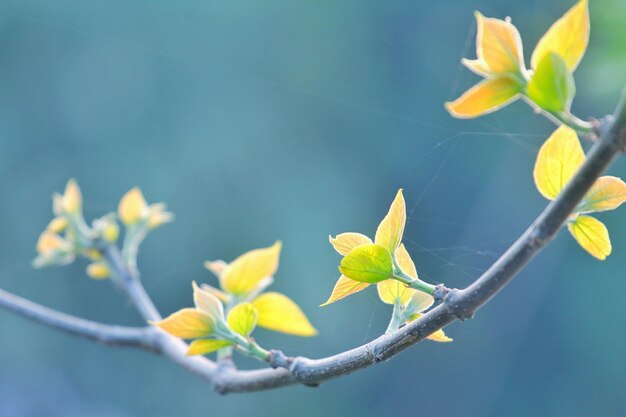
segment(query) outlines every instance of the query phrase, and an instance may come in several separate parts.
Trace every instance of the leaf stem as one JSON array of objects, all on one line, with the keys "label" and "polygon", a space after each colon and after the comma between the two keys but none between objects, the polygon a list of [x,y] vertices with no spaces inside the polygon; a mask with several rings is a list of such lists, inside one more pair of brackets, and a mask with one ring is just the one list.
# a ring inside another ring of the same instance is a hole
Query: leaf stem
[{"label": "leaf stem", "polygon": [[423,281],[419,279],[415,279],[409,276],[402,271],[398,270],[392,276],[392,278],[405,284],[411,288],[424,292],[430,295],[434,294],[437,287],[434,285]]}]

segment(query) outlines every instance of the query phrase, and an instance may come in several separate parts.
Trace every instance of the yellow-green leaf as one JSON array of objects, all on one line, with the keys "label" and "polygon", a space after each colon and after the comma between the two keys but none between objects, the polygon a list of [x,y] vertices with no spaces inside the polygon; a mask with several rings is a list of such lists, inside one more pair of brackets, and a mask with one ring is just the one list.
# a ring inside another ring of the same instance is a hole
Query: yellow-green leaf
[{"label": "yellow-green leaf", "polygon": [[374,242],[379,245],[387,249],[390,253],[394,253],[402,241],[406,220],[406,211],[405,202],[401,188],[397,193],[395,198],[390,207],[388,212],[379,225],[377,229]]},{"label": "yellow-green leaf", "polygon": [[610,176],[603,176],[598,179],[579,205],[576,211],[579,213],[586,213],[612,210],[618,207],[626,201],[626,183],[618,177]]},{"label": "yellow-green leaf", "polygon": [[[388,279],[377,284],[377,289],[379,297],[384,303],[395,305],[396,300],[402,305],[409,301],[414,290],[408,287],[404,284],[396,280]],[[417,278],[417,274],[415,266],[403,243],[402,243],[396,252],[396,258],[400,266],[405,273],[415,279]]]},{"label": "yellow-green leaf", "polygon": [[91,278],[96,279],[104,279],[110,276],[111,272],[107,263],[105,262],[95,262],[90,264],[89,264],[86,270],[87,275]]},{"label": "yellow-green leaf", "polygon": [[540,149],[537,158],[534,169],[534,177],[535,183],[540,193],[545,197],[551,200],[555,198],[583,163],[585,159],[585,155],[575,131],[567,126],[562,125],[550,136]]},{"label": "yellow-green leaf", "polygon": [[218,289],[207,284],[202,284],[200,289],[207,291],[213,295],[220,301],[224,304],[229,303],[232,298],[232,296]]},{"label": "yellow-green leaf", "polygon": [[[453,340],[453,339],[447,336],[441,328],[430,335],[425,338],[433,341],[445,343],[454,341]],[[423,314],[418,313],[413,315],[412,315],[410,319],[406,322],[410,322],[415,320],[423,316]]]},{"label": "yellow-green leaf", "polygon": [[413,291],[409,302],[406,307],[408,311],[415,313],[422,313],[430,308],[434,303],[434,298],[430,295],[420,291]]},{"label": "yellow-green leaf", "polygon": [[476,44],[478,61],[484,62],[485,66],[489,68],[490,72],[495,74],[510,73],[520,73],[523,67],[523,55],[521,38],[515,26],[508,21],[492,18],[487,18],[478,12],[475,13],[477,24],[477,37]]},{"label": "yellow-green leaf", "polygon": [[242,255],[232,262],[224,269],[220,280],[222,289],[232,294],[239,295],[244,295],[256,289],[259,284],[265,279],[274,275],[278,267],[281,247],[281,242],[277,241],[273,246],[266,248],[252,250]]},{"label": "yellow-green leaf", "polygon": [[225,340],[211,339],[200,339],[194,341],[190,344],[186,355],[190,356],[199,355],[205,355],[211,353],[228,346],[232,346],[231,342]]},{"label": "yellow-green leaf", "polygon": [[223,261],[221,260],[217,260],[215,261],[205,261],[204,263],[204,267],[213,273],[217,278],[221,278],[222,275],[228,265]]},{"label": "yellow-green leaf", "polygon": [[610,255],[612,249],[608,231],[605,225],[597,219],[589,216],[582,215],[577,217],[574,221],[568,224],[568,229],[577,242],[590,254],[600,260],[603,260]]},{"label": "yellow-green leaf", "polygon": [[207,290],[200,288],[195,281],[192,282],[194,303],[197,309],[215,320],[221,320],[224,316],[223,304],[217,297]]},{"label": "yellow-green leaf", "polygon": [[251,302],[258,311],[257,325],[264,328],[293,335],[304,336],[314,336],[317,332],[300,308],[290,299],[286,296],[282,294],[274,292],[266,292]]},{"label": "yellow-green leaf", "polygon": [[573,76],[562,57],[554,53],[548,53],[542,57],[530,80],[527,85],[527,94],[530,99],[541,108],[550,112],[560,112],[569,111],[570,106],[575,94],[575,86]]},{"label": "yellow-green leaf", "polygon": [[192,308],[186,308],[172,314],[160,322],[150,322],[173,336],[185,339],[191,339],[209,336],[213,332],[214,326],[214,321],[206,314]]},{"label": "yellow-green leaf", "polygon": [[78,215],[82,210],[82,194],[80,189],[77,183],[74,179],[70,179],[67,184],[61,201],[62,203],[62,207],[64,212],[72,215]]},{"label": "yellow-green leaf", "polygon": [[320,305],[320,307],[326,306],[357,292],[361,291],[369,286],[371,284],[355,281],[342,275],[341,276],[336,283],[330,296],[326,302]]},{"label": "yellow-green leaf", "polygon": [[148,206],[144,197],[141,191],[138,187],[134,187],[124,195],[120,201],[118,209],[118,214],[121,221],[126,225],[133,225],[145,219],[148,214]]},{"label": "yellow-green leaf", "polygon": [[580,0],[577,4],[570,9],[566,14],[554,23],[538,43],[531,57],[531,64],[533,68],[536,68],[539,62],[548,54],[552,52],[561,56],[564,60],[568,68],[572,73],[576,68],[585,52],[588,43],[590,28],[588,6],[588,0]]},{"label": "yellow-green leaf", "polygon": [[227,317],[227,322],[230,329],[241,335],[246,337],[253,331],[256,326],[258,313],[256,308],[250,303],[241,303],[234,307],[229,313]]},{"label": "yellow-green leaf", "polygon": [[354,249],[342,259],[339,269],[341,273],[347,277],[356,281],[370,283],[376,283],[390,278],[393,274],[392,260],[391,255],[385,247],[375,244],[363,245]]},{"label": "yellow-green leaf", "polygon": [[484,61],[478,59],[474,60],[463,58],[461,61],[461,63],[473,72],[478,75],[482,76],[486,78],[491,77],[492,74],[490,69]]},{"label": "yellow-green leaf", "polygon": [[446,102],[445,107],[453,117],[460,118],[472,118],[487,114],[496,111],[517,99],[521,90],[519,82],[508,76],[503,76],[484,80],[471,88],[458,98],[452,102]]},{"label": "yellow-green leaf", "polygon": [[340,234],[335,237],[329,236],[329,241],[336,251],[340,254],[345,256],[353,249],[358,246],[366,244],[371,244],[373,243],[371,239],[363,234],[350,232]]}]

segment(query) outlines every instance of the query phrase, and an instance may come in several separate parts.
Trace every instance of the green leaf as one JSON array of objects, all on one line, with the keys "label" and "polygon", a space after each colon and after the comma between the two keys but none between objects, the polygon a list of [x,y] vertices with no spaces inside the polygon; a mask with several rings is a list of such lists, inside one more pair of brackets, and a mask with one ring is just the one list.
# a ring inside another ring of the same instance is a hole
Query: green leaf
[{"label": "green leaf", "polygon": [[227,322],[230,328],[237,333],[245,337],[246,337],[253,331],[256,326],[258,314],[256,307],[249,303],[241,303],[234,307],[229,313],[227,317]]},{"label": "green leaf", "polygon": [[527,85],[527,96],[541,108],[550,112],[560,112],[569,111],[571,103],[575,94],[575,86],[573,76],[563,58],[555,53],[548,53],[541,58],[535,71]]},{"label": "green leaf", "polygon": [[342,259],[339,269],[343,275],[353,280],[361,282],[374,283],[380,282],[390,278],[393,274],[393,270],[391,254],[385,247],[375,244],[357,246]]},{"label": "green leaf", "polygon": [[215,339],[199,339],[192,342],[189,346],[188,350],[186,354],[188,356],[201,355],[205,355],[211,353],[228,346],[233,345],[230,341]]}]

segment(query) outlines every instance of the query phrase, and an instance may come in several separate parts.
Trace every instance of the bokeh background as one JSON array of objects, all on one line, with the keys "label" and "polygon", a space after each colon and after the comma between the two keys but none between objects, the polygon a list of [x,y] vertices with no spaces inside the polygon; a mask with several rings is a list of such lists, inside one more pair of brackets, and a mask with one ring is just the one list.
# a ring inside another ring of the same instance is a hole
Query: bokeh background
[{"label": "bokeh background", "polygon": [[[202,264],[207,258],[231,260],[244,251],[283,239],[284,249],[274,288],[291,296],[302,306],[321,333],[311,340],[257,331],[262,345],[319,358],[363,343],[384,332],[391,309],[379,302],[373,289],[320,309],[335,282],[339,258],[327,242],[327,235],[351,230],[372,234],[398,188],[403,186],[410,215],[405,238],[423,279],[460,287],[475,279],[524,229],[547,203],[534,188],[531,172],[535,154],[554,126],[519,103],[493,115],[472,121],[452,120],[442,106],[479,79],[458,64],[462,56],[474,57],[474,9],[495,17],[512,16],[524,37],[527,58],[542,33],[574,3],[570,0],[531,1],[493,0],[405,1],[153,1],[1,0],[0,11],[0,287],[51,307],[102,322],[140,326],[142,320],[108,282],[91,281],[84,274],[84,261],[62,268],[31,270],[37,236],[51,218],[50,195],[75,176],[84,190],[88,218],[114,210],[122,193],[139,184],[150,202],[166,201],[178,219],[150,235],[139,257],[145,285],[165,315],[191,304],[191,280],[215,283]],[[391,361],[314,388],[294,387],[257,394],[217,396],[206,384],[167,361],[141,351],[108,348],[66,335],[0,311],[0,416],[298,416],[622,416],[626,405],[626,278],[626,214],[624,209],[599,215],[611,231],[615,253],[603,264],[588,256],[564,231],[519,277],[471,321],[447,328],[454,344],[421,343]],[[573,110],[582,117],[604,115],[613,109],[626,78],[626,4],[621,0],[591,1],[592,35],[588,52],[576,75],[578,91]],[[616,163],[612,174],[626,176],[626,161]],[[242,366],[258,366],[243,359]]]}]

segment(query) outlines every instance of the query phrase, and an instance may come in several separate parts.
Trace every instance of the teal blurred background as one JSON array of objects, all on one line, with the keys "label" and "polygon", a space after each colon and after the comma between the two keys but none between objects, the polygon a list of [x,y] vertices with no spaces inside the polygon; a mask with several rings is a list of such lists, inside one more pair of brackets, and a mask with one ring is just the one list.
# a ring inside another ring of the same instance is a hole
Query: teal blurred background
[{"label": "teal blurred background", "polygon": [[[356,230],[372,235],[398,188],[403,186],[410,215],[405,240],[423,279],[462,288],[478,276],[525,228],[547,203],[534,188],[531,174],[535,153],[555,127],[519,102],[492,116],[468,121],[453,120],[442,107],[479,79],[458,64],[462,56],[474,57],[474,9],[495,17],[511,16],[524,37],[527,58],[542,33],[573,4],[572,0],[529,1],[491,0],[413,1],[151,1],[1,0],[0,15],[0,287],[59,310],[108,323],[143,324],[126,300],[109,283],[86,279],[83,261],[64,268],[33,270],[30,265],[38,235],[51,217],[51,192],[61,190],[69,177],[77,178],[84,192],[89,219],[115,209],[121,194],[138,184],[150,202],[166,201],[177,217],[174,223],[154,232],[143,245],[139,261],[145,285],[164,315],[191,304],[191,280],[215,283],[202,264],[207,258],[231,260],[244,251],[284,240],[281,266],[273,288],[297,300],[321,333],[311,340],[257,331],[262,345],[312,357],[330,355],[375,338],[384,331],[391,311],[369,290],[326,308],[319,308],[336,282],[339,258],[328,244],[327,235]],[[135,350],[109,348],[69,336],[0,311],[0,416],[298,416],[624,416],[626,402],[625,209],[598,215],[610,229],[615,252],[604,264],[588,256],[564,231],[520,276],[472,320],[446,328],[454,344],[421,343],[391,361],[312,389],[297,386],[263,393],[218,397],[206,384],[161,358]],[[626,79],[626,4],[621,0],[591,0],[592,36],[586,57],[576,74],[578,92],[573,108],[580,117],[601,116],[612,110]],[[626,162],[620,159],[611,172],[626,177]],[[242,366],[258,366],[243,359]]]}]

